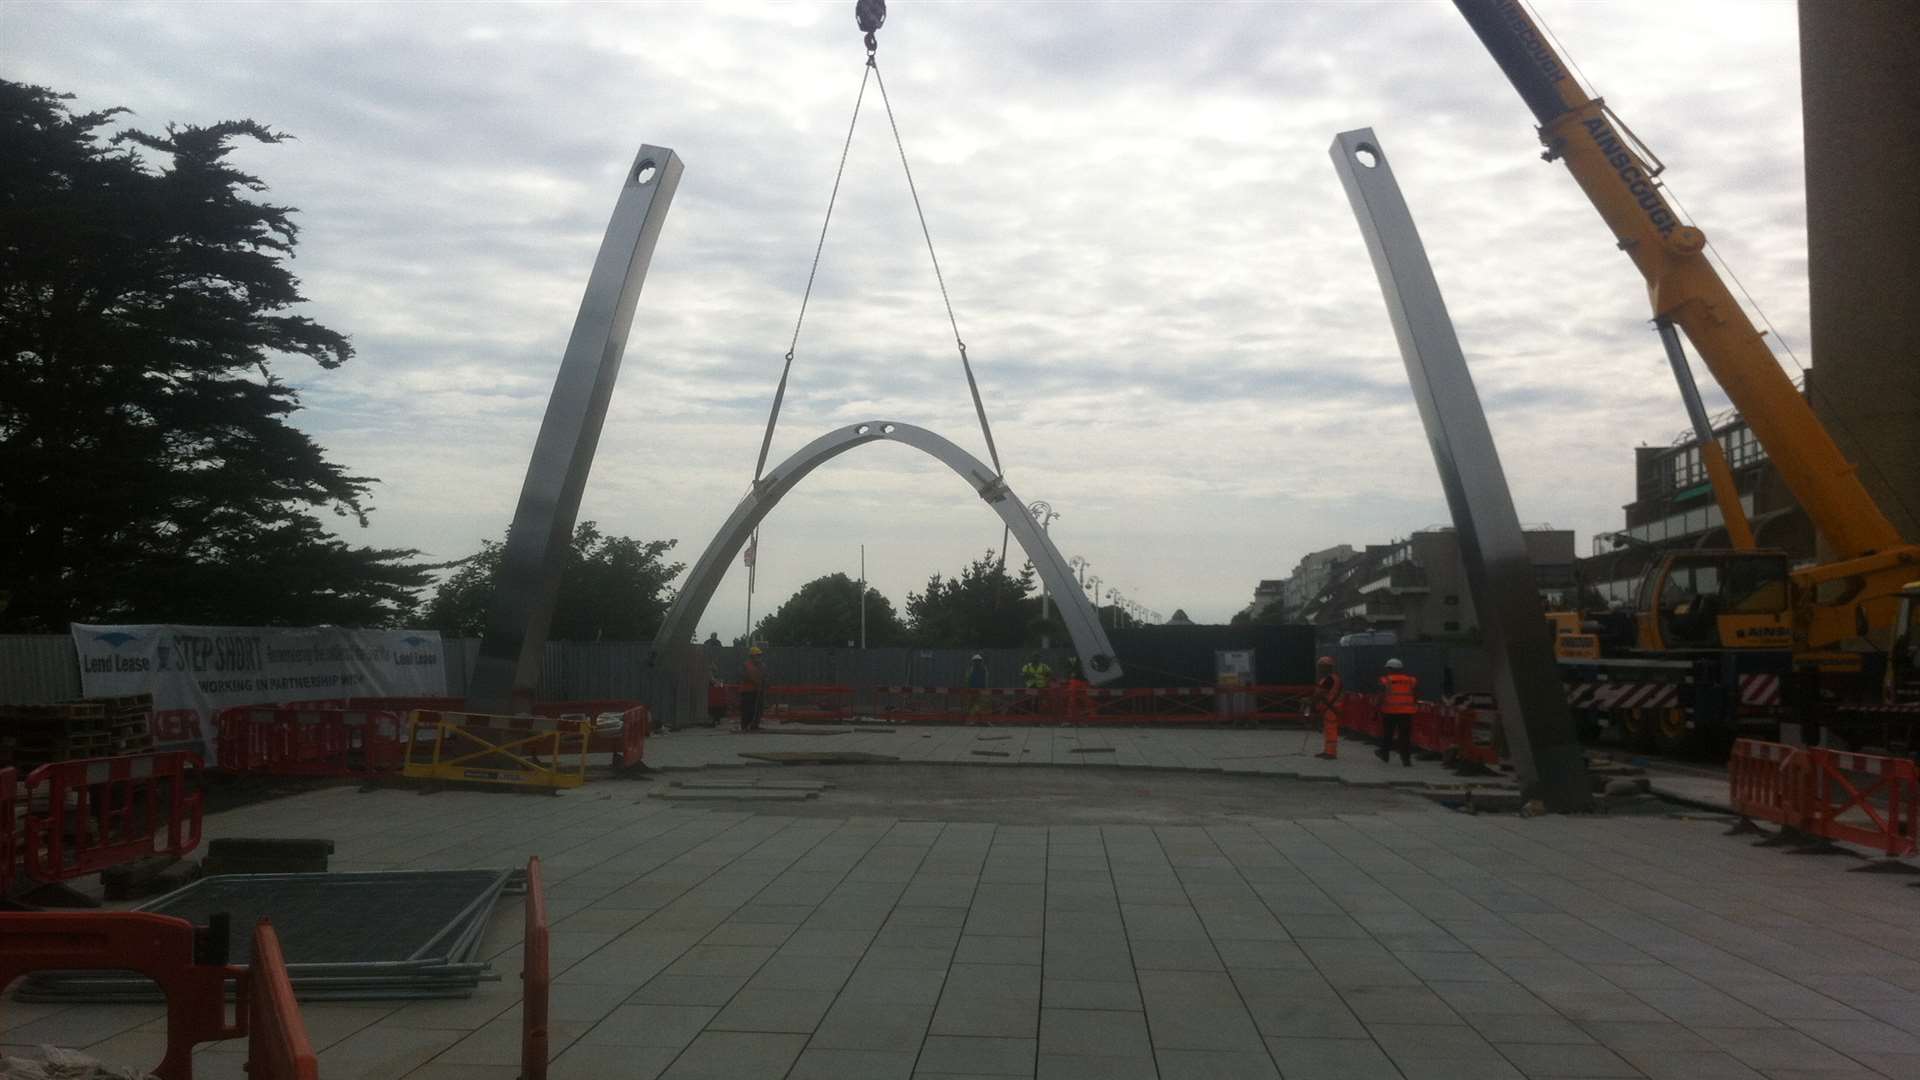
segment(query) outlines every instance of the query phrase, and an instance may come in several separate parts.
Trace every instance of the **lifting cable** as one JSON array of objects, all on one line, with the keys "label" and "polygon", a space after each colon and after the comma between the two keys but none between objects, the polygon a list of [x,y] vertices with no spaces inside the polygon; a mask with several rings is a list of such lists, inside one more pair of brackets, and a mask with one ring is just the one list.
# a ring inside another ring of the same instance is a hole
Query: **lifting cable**
[{"label": "lifting cable", "polygon": [[[864,37],[866,56],[863,72],[793,332],[778,381],[753,476],[754,487],[761,481],[782,406],[811,294],[815,281],[869,78],[878,87],[932,265],[976,413],[996,476],[1003,472],[980,391],[967,354],[921,202],[904,149],[904,144],[877,62],[877,32],[886,21],[886,0],[858,0],[855,6],[856,21]],[[758,528],[749,545],[749,638],[752,632],[751,613],[752,569],[757,560]],[[1001,560],[1004,565],[1006,539],[1004,534]]]}]

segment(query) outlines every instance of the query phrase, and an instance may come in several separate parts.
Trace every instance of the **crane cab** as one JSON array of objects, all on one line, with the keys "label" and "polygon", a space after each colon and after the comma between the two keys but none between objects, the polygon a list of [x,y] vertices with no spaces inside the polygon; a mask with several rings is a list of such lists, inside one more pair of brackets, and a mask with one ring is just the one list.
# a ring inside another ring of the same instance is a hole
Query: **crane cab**
[{"label": "crane cab", "polygon": [[1642,651],[1736,650],[1755,649],[1792,650],[1793,644],[1792,586],[1788,556],[1779,550],[1706,550],[1669,553],[1650,569],[1641,586],[1636,624],[1637,647]]}]

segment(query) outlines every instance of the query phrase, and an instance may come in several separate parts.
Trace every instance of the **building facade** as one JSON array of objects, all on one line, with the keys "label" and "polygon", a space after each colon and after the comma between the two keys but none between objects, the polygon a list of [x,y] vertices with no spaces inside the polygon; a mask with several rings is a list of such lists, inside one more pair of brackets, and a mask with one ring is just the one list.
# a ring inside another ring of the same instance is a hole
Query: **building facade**
[{"label": "building facade", "polygon": [[[1575,565],[1582,607],[1635,607],[1642,578],[1664,552],[1679,549],[1709,549],[1730,547],[1727,529],[1701,461],[1699,441],[1682,438],[1667,447],[1635,447],[1635,499],[1623,507],[1623,529],[1593,537],[1589,555]],[[1714,431],[1733,474],[1741,505],[1753,529],[1757,546],[1784,550],[1797,565],[1815,558],[1816,540],[1811,523],[1768,459],[1766,453],[1736,412],[1719,417]]]}]

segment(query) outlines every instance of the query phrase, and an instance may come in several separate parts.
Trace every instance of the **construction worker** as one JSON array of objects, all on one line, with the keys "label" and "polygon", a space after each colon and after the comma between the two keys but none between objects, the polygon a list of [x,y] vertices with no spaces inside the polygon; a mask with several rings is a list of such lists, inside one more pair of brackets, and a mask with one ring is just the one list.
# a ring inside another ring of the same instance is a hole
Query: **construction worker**
[{"label": "construction worker", "polygon": [[1312,702],[1313,711],[1321,718],[1323,733],[1323,751],[1314,756],[1331,761],[1337,758],[1339,739],[1339,704],[1343,688],[1342,680],[1336,670],[1333,658],[1323,655],[1317,662],[1317,677]]},{"label": "construction worker", "polygon": [[986,692],[989,684],[988,670],[983,655],[975,652],[971,658],[965,680],[965,687],[970,692],[967,713],[967,724],[982,723],[981,718],[988,710],[989,696]]},{"label": "construction worker", "polygon": [[751,647],[743,671],[740,699],[740,732],[759,731],[765,689],[767,681],[763,649],[757,645]]},{"label": "construction worker", "polygon": [[1043,660],[1039,652],[1031,654],[1028,662],[1021,670],[1026,689],[1034,690],[1047,689],[1052,677],[1052,670]]},{"label": "construction worker", "polygon": [[1411,766],[1411,732],[1414,715],[1417,709],[1417,678],[1404,672],[1404,664],[1397,657],[1386,661],[1386,672],[1380,679],[1381,692],[1377,700],[1377,707],[1383,721],[1381,740],[1374,754],[1383,762],[1387,761],[1398,730],[1398,749],[1403,766]]}]

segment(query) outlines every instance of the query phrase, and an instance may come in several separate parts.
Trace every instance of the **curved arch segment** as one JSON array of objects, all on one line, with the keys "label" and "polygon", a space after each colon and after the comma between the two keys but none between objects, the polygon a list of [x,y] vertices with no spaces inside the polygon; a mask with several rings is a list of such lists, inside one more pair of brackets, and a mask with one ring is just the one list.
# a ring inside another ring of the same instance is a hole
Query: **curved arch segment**
[{"label": "curved arch segment", "polygon": [[965,480],[1002,519],[1044,581],[1066,625],[1089,681],[1098,685],[1120,677],[1121,667],[1096,615],[1065,560],[1001,477],[967,451],[932,431],[904,423],[872,421],[837,429],[812,441],[766,473],[735,509],[696,563],[670,609],[651,647],[656,662],[675,644],[686,642],[726,573],[755,528],[789,491],[817,467],[857,446],[882,440],[908,445],[940,461]]}]

